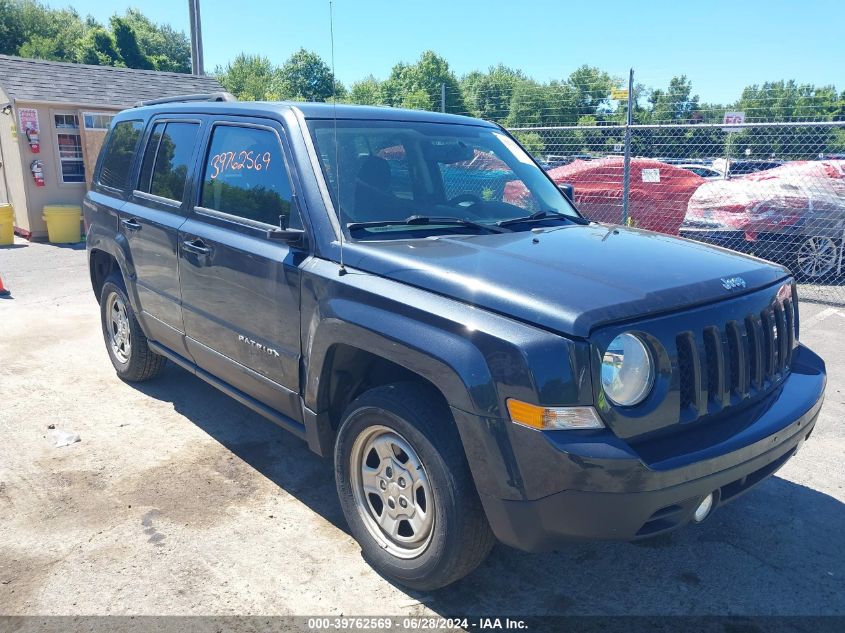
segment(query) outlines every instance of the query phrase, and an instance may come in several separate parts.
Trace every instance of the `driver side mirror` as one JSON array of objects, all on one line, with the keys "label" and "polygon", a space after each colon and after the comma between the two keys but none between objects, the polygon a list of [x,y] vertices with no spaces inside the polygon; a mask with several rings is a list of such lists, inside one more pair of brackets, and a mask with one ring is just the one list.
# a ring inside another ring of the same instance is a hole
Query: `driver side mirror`
[{"label": "driver side mirror", "polygon": [[266,234],[268,239],[283,241],[291,244],[295,244],[301,241],[305,234],[305,231],[301,229],[289,228],[284,229],[280,228],[278,229],[269,229]]},{"label": "driver side mirror", "polygon": [[558,188],[561,192],[568,200],[571,204],[575,205],[574,194],[574,185],[568,183],[558,184]]}]

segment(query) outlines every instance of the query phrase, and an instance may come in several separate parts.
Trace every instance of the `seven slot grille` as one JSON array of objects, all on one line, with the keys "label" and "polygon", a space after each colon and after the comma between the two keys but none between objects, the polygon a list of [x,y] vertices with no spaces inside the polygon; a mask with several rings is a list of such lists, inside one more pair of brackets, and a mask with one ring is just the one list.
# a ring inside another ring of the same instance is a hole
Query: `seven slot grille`
[{"label": "seven slot grille", "polygon": [[783,378],[789,369],[795,340],[795,307],[792,297],[785,297],[776,301],[760,312],[747,315],[744,320],[730,320],[722,327],[709,325],[698,335],[689,331],[681,333],[676,337],[681,409],[694,408],[696,417],[717,411],[767,389]]}]

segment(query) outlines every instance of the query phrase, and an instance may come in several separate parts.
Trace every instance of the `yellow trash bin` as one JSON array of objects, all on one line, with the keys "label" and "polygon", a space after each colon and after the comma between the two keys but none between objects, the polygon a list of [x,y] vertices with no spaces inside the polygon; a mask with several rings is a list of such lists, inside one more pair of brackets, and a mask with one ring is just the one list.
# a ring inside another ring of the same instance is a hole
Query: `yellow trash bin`
[{"label": "yellow trash bin", "polygon": [[49,242],[54,243],[76,243],[81,241],[81,207],[77,205],[45,205],[43,211],[43,218],[47,225]]},{"label": "yellow trash bin", "polygon": [[9,203],[0,203],[0,245],[9,245],[14,243],[14,213],[12,205]]}]

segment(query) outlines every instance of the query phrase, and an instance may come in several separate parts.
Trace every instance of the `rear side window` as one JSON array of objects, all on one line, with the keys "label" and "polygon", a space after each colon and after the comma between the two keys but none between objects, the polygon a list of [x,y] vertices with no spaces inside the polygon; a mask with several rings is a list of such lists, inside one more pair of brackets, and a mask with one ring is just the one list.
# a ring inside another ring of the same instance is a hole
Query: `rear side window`
[{"label": "rear side window", "polygon": [[178,202],[182,201],[190,161],[197,139],[199,124],[184,122],[161,122],[155,124],[146,147],[138,186],[138,190]]},{"label": "rear side window", "polygon": [[297,213],[291,218],[291,186],[279,139],[275,132],[267,129],[230,125],[219,125],[214,128],[205,162],[200,206],[252,221],[275,226],[302,228]]},{"label": "rear side window", "polygon": [[97,180],[98,184],[115,189],[125,190],[127,186],[134,153],[143,128],[143,122],[138,120],[118,122],[109,135],[105,148],[100,170]]}]

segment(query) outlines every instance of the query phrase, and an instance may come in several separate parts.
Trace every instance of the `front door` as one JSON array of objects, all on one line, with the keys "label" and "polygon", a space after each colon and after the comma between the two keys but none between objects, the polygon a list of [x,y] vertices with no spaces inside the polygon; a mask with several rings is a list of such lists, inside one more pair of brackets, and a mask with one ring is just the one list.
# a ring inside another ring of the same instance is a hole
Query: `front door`
[{"label": "front door", "polygon": [[280,241],[267,238],[268,230],[281,226],[302,227],[296,208],[292,208],[292,188],[283,144],[284,132],[279,124],[256,125],[236,118],[216,122],[210,131],[194,199],[197,203],[179,232],[181,290],[187,347],[195,361],[202,368],[249,395],[295,419],[301,418],[298,395],[299,387],[300,336],[299,332],[300,268],[307,254]]},{"label": "front door", "polygon": [[200,137],[200,122],[196,120],[168,117],[152,121],[146,138],[138,180],[127,202],[119,211],[120,227],[128,242],[136,276],[135,285],[140,306],[140,317],[149,336],[179,354],[188,355],[184,343],[184,328],[181,316],[177,240],[179,227],[185,222],[187,198],[186,191],[187,175],[193,170]]}]

